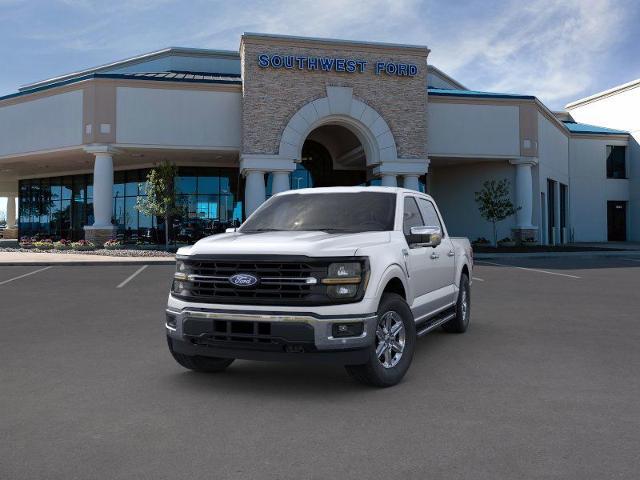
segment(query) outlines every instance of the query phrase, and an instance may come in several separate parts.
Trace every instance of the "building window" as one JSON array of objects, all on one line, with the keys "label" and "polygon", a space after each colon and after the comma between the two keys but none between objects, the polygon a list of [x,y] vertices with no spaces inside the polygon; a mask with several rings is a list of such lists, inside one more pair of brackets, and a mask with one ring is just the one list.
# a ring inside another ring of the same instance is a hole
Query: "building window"
[{"label": "building window", "polygon": [[616,179],[626,179],[626,146],[607,146],[607,160],[606,164],[607,172],[607,178]]},{"label": "building window", "polygon": [[[83,226],[93,224],[93,175],[75,175],[73,176],[21,180],[19,188],[19,235],[24,236],[35,236],[45,238],[78,240],[84,237]],[[180,168],[174,182],[179,194],[179,203],[185,213],[172,219],[170,229],[170,239],[191,244],[204,236],[222,232],[228,227],[238,225],[242,219],[242,195],[237,168]],[[116,238],[126,243],[163,243],[164,220],[142,214],[136,208],[138,198],[145,195],[145,183],[148,170],[114,171],[113,199],[113,223],[116,228]]]}]

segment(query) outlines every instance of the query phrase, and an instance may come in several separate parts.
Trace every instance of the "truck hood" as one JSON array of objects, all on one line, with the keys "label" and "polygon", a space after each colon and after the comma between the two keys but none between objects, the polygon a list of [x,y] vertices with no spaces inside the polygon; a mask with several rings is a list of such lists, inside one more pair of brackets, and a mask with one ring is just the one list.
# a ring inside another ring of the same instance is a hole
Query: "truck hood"
[{"label": "truck hood", "polygon": [[354,256],[359,248],[386,243],[390,243],[390,232],[370,232],[341,234],[329,233],[318,231],[282,231],[280,232],[248,233],[226,233],[215,235],[202,239],[192,246],[179,249],[177,255],[234,255],[266,254],[277,255],[302,255],[314,257],[339,256]]}]

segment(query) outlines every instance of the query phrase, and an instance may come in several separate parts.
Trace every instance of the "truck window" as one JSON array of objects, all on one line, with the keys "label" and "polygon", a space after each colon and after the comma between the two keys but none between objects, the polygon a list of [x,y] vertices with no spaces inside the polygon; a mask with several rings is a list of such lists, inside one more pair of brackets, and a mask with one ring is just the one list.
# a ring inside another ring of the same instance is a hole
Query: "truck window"
[{"label": "truck window", "polygon": [[423,198],[419,198],[418,203],[426,226],[438,226],[442,231],[442,225],[439,218],[434,206],[431,202]]},{"label": "truck window", "polygon": [[404,198],[403,230],[405,236],[410,235],[410,231],[411,227],[424,225],[422,216],[418,208],[418,206],[414,197],[408,197],[410,196]]},{"label": "truck window", "polygon": [[353,233],[373,231],[390,231],[394,229],[396,197],[395,193],[361,191],[324,193],[320,191],[316,193],[303,194],[293,193],[273,197],[263,204],[239,229],[244,233],[253,233],[269,231],[326,231],[332,233]]}]

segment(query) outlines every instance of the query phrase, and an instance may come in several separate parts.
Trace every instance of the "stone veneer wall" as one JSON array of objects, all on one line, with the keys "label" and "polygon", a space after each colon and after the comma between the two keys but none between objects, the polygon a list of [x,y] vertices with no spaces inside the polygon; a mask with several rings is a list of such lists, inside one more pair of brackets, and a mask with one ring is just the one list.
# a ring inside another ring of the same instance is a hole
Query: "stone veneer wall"
[{"label": "stone veneer wall", "polygon": [[[243,80],[242,152],[246,154],[277,154],[282,133],[290,118],[304,105],[316,99],[326,97],[326,86],[341,86],[352,87],[354,97],[364,102],[379,113],[387,122],[395,139],[399,158],[427,159],[426,143],[427,73],[427,49],[392,47],[375,48],[351,43],[339,44],[300,42],[296,39],[275,41],[267,37],[244,37],[240,48]],[[330,57],[366,60],[368,64],[365,73],[347,73],[331,71],[314,71],[280,68],[261,68],[258,64],[258,55],[263,53],[301,56]],[[376,75],[374,68],[377,61],[416,64],[419,72],[413,77],[390,76],[384,73]]]}]

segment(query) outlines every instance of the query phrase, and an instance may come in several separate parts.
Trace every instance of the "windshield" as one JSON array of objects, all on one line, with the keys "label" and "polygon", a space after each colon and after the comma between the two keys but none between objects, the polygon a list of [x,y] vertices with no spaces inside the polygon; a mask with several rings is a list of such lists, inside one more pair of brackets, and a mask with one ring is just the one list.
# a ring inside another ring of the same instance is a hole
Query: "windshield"
[{"label": "windshield", "polygon": [[241,226],[240,231],[244,233],[271,231],[326,231],[332,233],[378,231],[391,231],[394,227],[396,193],[358,191],[349,193],[328,193],[288,194],[271,198],[248,220]]}]

